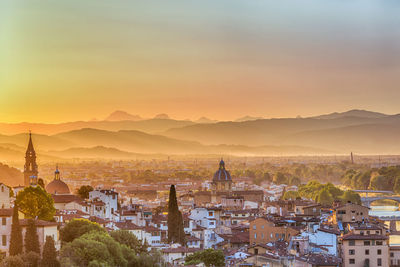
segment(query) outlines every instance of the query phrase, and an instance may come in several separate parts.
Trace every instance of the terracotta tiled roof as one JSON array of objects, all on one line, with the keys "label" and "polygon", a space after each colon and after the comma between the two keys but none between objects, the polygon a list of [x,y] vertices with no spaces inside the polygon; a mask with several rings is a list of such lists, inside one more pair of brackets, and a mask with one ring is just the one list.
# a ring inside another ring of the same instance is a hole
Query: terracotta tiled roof
[{"label": "terracotta tiled roof", "polygon": [[387,236],[383,235],[378,235],[372,234],[374,235],[363,235],[350,233],[345,235],[341,238],[344,240],[387,240],[388,238]]},{"label": "terracotta tiled roof", "polygon": [[200,250],[201,249],[195,248],[179,247],[175,248],[170,248],[162,249],[162,252],[165,253],[193,253]]},{"label": "terracotta tiled roof", "polygon": [[119,229],[124,230],[134,230],[143,229],[143,227],[141,227],[131,222],[116,222],[115,224]]},{"label": "terracotta tiled roof", "polygon": [[81,198],[75,195],[70,194],[68,195],[54,195],[53,193],[52,197],[55,203],[69,203],[75,201],[80,201],[81,203],[82,199]]},{"label": "terracotta tiled roof", "polygon": [[9,209],[0,209],[0,216],[5,217],[9,217],[13,215],[13,209],[11,208],[7,208]]}]

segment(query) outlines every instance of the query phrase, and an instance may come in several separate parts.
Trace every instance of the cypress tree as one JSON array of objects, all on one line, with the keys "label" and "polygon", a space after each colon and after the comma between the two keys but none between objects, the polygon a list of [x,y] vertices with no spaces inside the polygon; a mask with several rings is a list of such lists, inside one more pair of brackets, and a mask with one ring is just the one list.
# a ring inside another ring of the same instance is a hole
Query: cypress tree
[{"label": "cypress tree", "polygon": [[171,184],[170,190],[168,206],[168,242],[171,243],[181,243],[183,246],[185,242],[185,235],[183,225],[183,220],[181,212],[180,212],[178,207],[175,186]]},{"label": "cypress tree", "polygon": [[29,219],[27,229],[25,235],[25,253],[32,251],[37,253],[40,254],[40,249],[39,238],[37,232],[36,223],[35,225],[35,220],[31,219]]},{"label": "cypress tree", "polygon": [[43,252],[42,256],[41,267],[58,267],[60,266],[60,262],[57,259],[57,251],[56,251],[54,239],[50,236],[46,236],[46,241],[44,245]]},{"label": "cypress tree", "polygon": [[11,233],[10,243],[9,252],[11,256],[17,255],[22,253],[23,251],[23,243],[22,230],[19,221],[18,207],[16,203],[14,204],[12,220]]}]

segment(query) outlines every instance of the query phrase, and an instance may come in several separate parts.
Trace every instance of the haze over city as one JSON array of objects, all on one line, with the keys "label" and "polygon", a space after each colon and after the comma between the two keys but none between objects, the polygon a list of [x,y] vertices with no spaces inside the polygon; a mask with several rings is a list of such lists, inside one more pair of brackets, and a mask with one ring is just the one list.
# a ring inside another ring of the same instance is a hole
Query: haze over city
[{"label": "haze over city", "polygon": [[144,1],[104,0],[0,0],[0,267],[363,267],[400,267],[400,2],[396,0],[218,0],[148,0]]}]

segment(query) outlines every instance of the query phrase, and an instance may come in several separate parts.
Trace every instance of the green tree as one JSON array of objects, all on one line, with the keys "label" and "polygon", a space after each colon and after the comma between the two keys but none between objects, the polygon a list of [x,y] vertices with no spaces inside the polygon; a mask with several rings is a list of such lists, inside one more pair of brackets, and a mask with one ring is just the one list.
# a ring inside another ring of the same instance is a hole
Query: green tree
[{"label": "green tree", "polygon": [[32,218],[44,220],[49,221],[53,220],[53,215],[54,217],[55,211],[54,202],[52,196],[45,191],[42,187],[38,186],[34,187],[31,186],[26,188],[22,191],[17,194],[16,202],[20,210],[25,214],[27,218]]},{"label": "green tree", "polygon": [[41,186],[45,191],[45,187],[44,182],[42,178],[39,178],[38,181],[38,185]]},{"label": "green tree", "polygon": [[181,212],[180,212],[178,207],[175,186],[171,184],[170,190],[168,206],[168,243],[179,243],[183,245],[185,244],[185,235],[183,227],[183,220]]},{"label": "green tree", "polygon": [[225,266],[225,259],[224,254],[221,250],[207,249],[206,250],[195,252],[194,254],[190,255],[185,258],[185,263],[186,265],[199,263],[199,262],[203,262],[206,267],[210,267],[213,266],[217,267],[221,267]]},{"label": "green tree", "polygon": [[287,178],[285,174],[281,172],[276,172],[273,178],[273,182],[276,184],[287,184]]},{"label": "green tree", "polygon": [[75,239],[89,232],[94,231],[105,232],[105,230],[98,224],[90,221],[86,219],[73,219],[64,226],[60,231],[60,237],[61,241],[66,242],[71,242]]},{"label": "green tree", "polygon": [[321,204],[326,205],[330,205],[332,204],[334,199],[333,198],[331,194],[329,193],[328,189],[324,188],[326,189],[324,189],[320,191],[316,201]]},{"label": "green tree", "polygon": [[25,264],[25,266],[30,267],[37,267],[39,266],[40,256],[38,253],[31,251],[30,252],[23,254],[22,253],[22,258]]},{"label": "green tree", "polygon": [[11,256],[7,257],[1,262],[0,266],[3,267],[19,267],[24,266],[24,262],[21,256],[22,255],[14,255],[16,256]]},{"label": "green tree", "polygon": [[54,239],[50,236],[46,236],[46,240],[43,249],[41,264],[41,267],[59,267],[60,265],[60,263],[57,258],[57,251],[56,251]]},{"label": "green tree", "polygon": [[390,178],[387,177],[383,175],[378,175],[371,178],[370,184],[370,188],[374,190],[392,190],[393,187],[392,187],[391,183]]},{"label": "green tree", "polygon": [[352,203],[357,204],[361,204],[361,200],[360,195],[350,190],[348,190],[344,192],[342,197],[341,198],[343,203],[351,202]]},{"label": "green tree", "polygon": [[27,230],[26,230],[24,243],[25,247],[25,253],[32,252],[30,251],[40,254],[40,250],[39,237],[38,238],[36,223],[34,219],[29,219],[28,221]]},{"label": "green tree", "polygon": [[130,249],[126,246],[117,242],[106,232],[92,231],[81,236],[68,243],[63,246],[60,253],[62,265],[75,266],[135,266],[137,263],[137,258],[133,250]]},{"label": "green tree", "polygon": [[94,190],[92,186],[88,185],[84,185],[82,186],[78,189],[77,190],[77,194],[83,199],[88,199],[89,197],[89,193]]},{"label": "green tree", "polygon": [[22,230],[19,221],[18,206],[15,202],[13,212],[10,242],[9,250],[9,254],[12,256],[20,254],[23,252],[23,243]]},{"label": "green tree", "polygon": [[142,244],[142,242],[137,239],[136,236],[127,230],[118,230],[110,232],[110,236],[116,241],[121,244],[125,245],[137,253],[142,253],[147,252],[147,247]]},{"label": "green tree", "polygon": [[282,198],[285,200],[294,200],[300,197],[299,193],[296,191],[289,191],[285,192],[285,193]]},{"label": "green tree", "polygon": [[396,194],[400,194],[400,177],[396,177],[395,180],[394,187],[393,185],[393,190]]},{"label": "green tree", "polygon": [[289,180],[289,185],[293,185],[298,186],[301,184],[301,181],[298,177],[294,176],[295,177],[291,177]]}]

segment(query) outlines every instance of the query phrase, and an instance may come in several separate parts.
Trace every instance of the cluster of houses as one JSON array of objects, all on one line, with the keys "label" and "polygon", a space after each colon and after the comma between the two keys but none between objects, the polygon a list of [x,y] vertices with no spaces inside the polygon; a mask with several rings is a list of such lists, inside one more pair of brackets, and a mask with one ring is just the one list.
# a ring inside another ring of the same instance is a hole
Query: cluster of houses
[{"label": "cluster of houses", "polygon": [[[229,172],[225,168],[225,163],[221,160],[219,168],[215,174],[208,190],[203,190],[178,196],[179,207],[183,215],[183,221],[185,236],[185,245],[168,244],[168,213],[161,209],[152,209],[144,203],[121,198],[119,193],[112,189],[96,189],[90,192],[87,200],[71,194],[68,187],[61,179],[57,168],[54,180],[46,186],[46,191],[52,195],[56,211],[54,222],[36,220],[40,244],[42,247],[47,236],[52,236],[56,242],[56,248],[60,248],[59,231],[66,223],[77,218],[84,218],[98,223],[109,231],[121,229],[132,233],[151,250],[160,250],[165,261],[172,266],[183,266],[188,255],[209,248],[223,250],[225,257],[226,266],[258,266],[262,267],[291,266],[309,267],[326,266],[360,267],[369,266],[400,266],[400,247],[389,245],[390,231],[383,221],[369,215],[369,208],[358,204],[336,202],[329,206],[323,206],[309,200],[300,199],[294,200],[281,200],[262,190],[236,190]],[[1,219],[0,234],[1,238],[0,249],[2,253],[8,254],[12,219],[12,204],[14,200],[8,186],[0,183],[0,215]],[[20,222],[24,232],[28,222],[20,213]],[[28,184],[35,186],[38,177],[27,179]],[[274,186],[271,190],[282,193],[281,187]],[[35,167],[35,163],[27,163],[28,167],[27,172],[32,171],[28,166]],[[21,188],[15,188],[14,197]],[[27,151],[27,157],[33,153]]]}]

